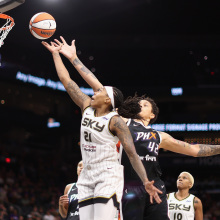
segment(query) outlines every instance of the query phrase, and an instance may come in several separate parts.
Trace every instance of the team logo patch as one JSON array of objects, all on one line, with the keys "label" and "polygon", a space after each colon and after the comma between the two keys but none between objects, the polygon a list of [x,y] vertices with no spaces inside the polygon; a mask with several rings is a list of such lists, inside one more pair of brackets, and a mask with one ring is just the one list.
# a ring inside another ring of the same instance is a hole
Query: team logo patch
[{"label": "team logo patch", "polygon": [[95,130],[99,132],[102,132],[105,126],[106,125],[98,124],[100,123],[96,121],[85,117],[83,120],[82,125],[83,126],[85,126]]},{"label": "team logo patch", "polygon": [[135,141],[139,141],[139,140],[143,141],[152,139],[156,140],[156,133],[152,132],[136,132],[135,134],[136,136]]}]

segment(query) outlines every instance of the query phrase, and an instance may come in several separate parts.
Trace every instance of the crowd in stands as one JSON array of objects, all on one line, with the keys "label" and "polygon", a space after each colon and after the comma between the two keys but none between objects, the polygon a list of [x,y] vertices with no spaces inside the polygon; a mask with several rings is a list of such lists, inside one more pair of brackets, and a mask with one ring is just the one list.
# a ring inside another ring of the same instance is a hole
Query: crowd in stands
[{"label": "crowd in stands", "polygon": [[[74,168],[75,162],[69,162],[62,158],[59,153],[49,152],[41,152],[32,150],[28,150],[24,148],[18,149],[7,146],[7,147],[1,144],[0,149],[0,153],[1,157],[0,162],[0,219],[5,220],[33,220],[57,220],[61,219],[58,212],[58,199],[63,194],[65,185],[68,183],[76,181],[76,165]],[[10,161],[5,159],[10,157]]]}]

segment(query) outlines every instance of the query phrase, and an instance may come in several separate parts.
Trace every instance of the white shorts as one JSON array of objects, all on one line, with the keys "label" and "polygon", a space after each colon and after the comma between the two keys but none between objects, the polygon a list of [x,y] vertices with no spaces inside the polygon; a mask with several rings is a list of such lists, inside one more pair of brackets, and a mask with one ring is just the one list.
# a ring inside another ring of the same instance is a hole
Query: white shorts
[{"label": "white shorts", "polygon": [[124,183],[123,170],[123,166],[117,163],[104,162],[106,163],[90,164],[84,164],[84,168],[81,173],[78,180],[77,184],[78,190],[78,194],[79,208],[84,206],[89,205],[96,203],[107,203],[110,198],[113,198],[114,205],[118,208],[121,201],[123,190]]}]

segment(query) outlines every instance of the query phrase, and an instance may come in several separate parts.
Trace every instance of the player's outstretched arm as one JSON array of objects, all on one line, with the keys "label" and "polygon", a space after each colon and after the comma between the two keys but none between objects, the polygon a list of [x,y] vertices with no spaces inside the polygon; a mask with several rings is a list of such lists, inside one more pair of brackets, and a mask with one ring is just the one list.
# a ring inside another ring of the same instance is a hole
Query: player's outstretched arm
[{"label": "player's outstretched arm", "polygon": [[203,220],[203,209],[201,200],[199,198],[195,197],[194,201],[195,215],[195,220]]},{"label": "player's outstretched arm", "polygon": [[71,45],[68,45],[63,37],[61,35],[61,41],[55,39],[56,44],[62,47],[61,48],[59,52],[65,56],[71,62],[75,68],[83,78],[91,87],[94,91],[97,91],[103,86],[91,71],[86,67],[84,65],[78,58],[76,53],[75,40],[72,41]]},{"label": "player's outstretched arm", "polygon": [[61,45],[57,45],[56,43],[52,42],[49,45],[48,43],[43,41],[42,43],[52,54],[56,70],[59,78],[62,83],[73,101],[79,106],[82,110],[89,105],[90,105],[91,99],[90,97],[83,93],[75,82],[71,79],[68,71],[64,65],[60,56],[59,51],[61,49]]},{"label": "player's outstretched arm", "polygon": [[191,156],[196,157],[202,157],[211,156],[215,155],[220,154],[220,145],[216,145],[200,144],[190,144],[186,142],[181,141],[173,138],[173,137],[168,134],[164,132],[160,132],[162,138],[161,145],[160,143],[159,147],[174,152]]},{"label": "player's outstretched arm", "polygon": [[151,204],[153,201],[153,197],[158,204],[159,202],[160,204],[161,200],[159,196],[158,193],[163,193],[155,187],[153,185],[154,181],[149,181],[147,177],[146,171],[135,149],[132,137],[128,128],[124,121],[119,117],[121,116],[114,116],[111,120],[110,125],[110,129],[114,135],[115,134],[118,137],[134,169],[139,176],[143,183],[148,194],[149,192]]}]

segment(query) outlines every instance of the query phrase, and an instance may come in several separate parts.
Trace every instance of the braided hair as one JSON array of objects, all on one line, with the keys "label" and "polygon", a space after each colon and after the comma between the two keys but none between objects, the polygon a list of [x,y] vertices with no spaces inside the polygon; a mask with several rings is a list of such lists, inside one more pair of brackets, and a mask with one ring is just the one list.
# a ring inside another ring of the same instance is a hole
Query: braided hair
[{"label": "braided hair", "polygon": [[123,103],[124,102],[124,98],[123,94],[118,88],[114,87],[113,86],[113,91],[115,106],[115,108],[119,108]]}]

